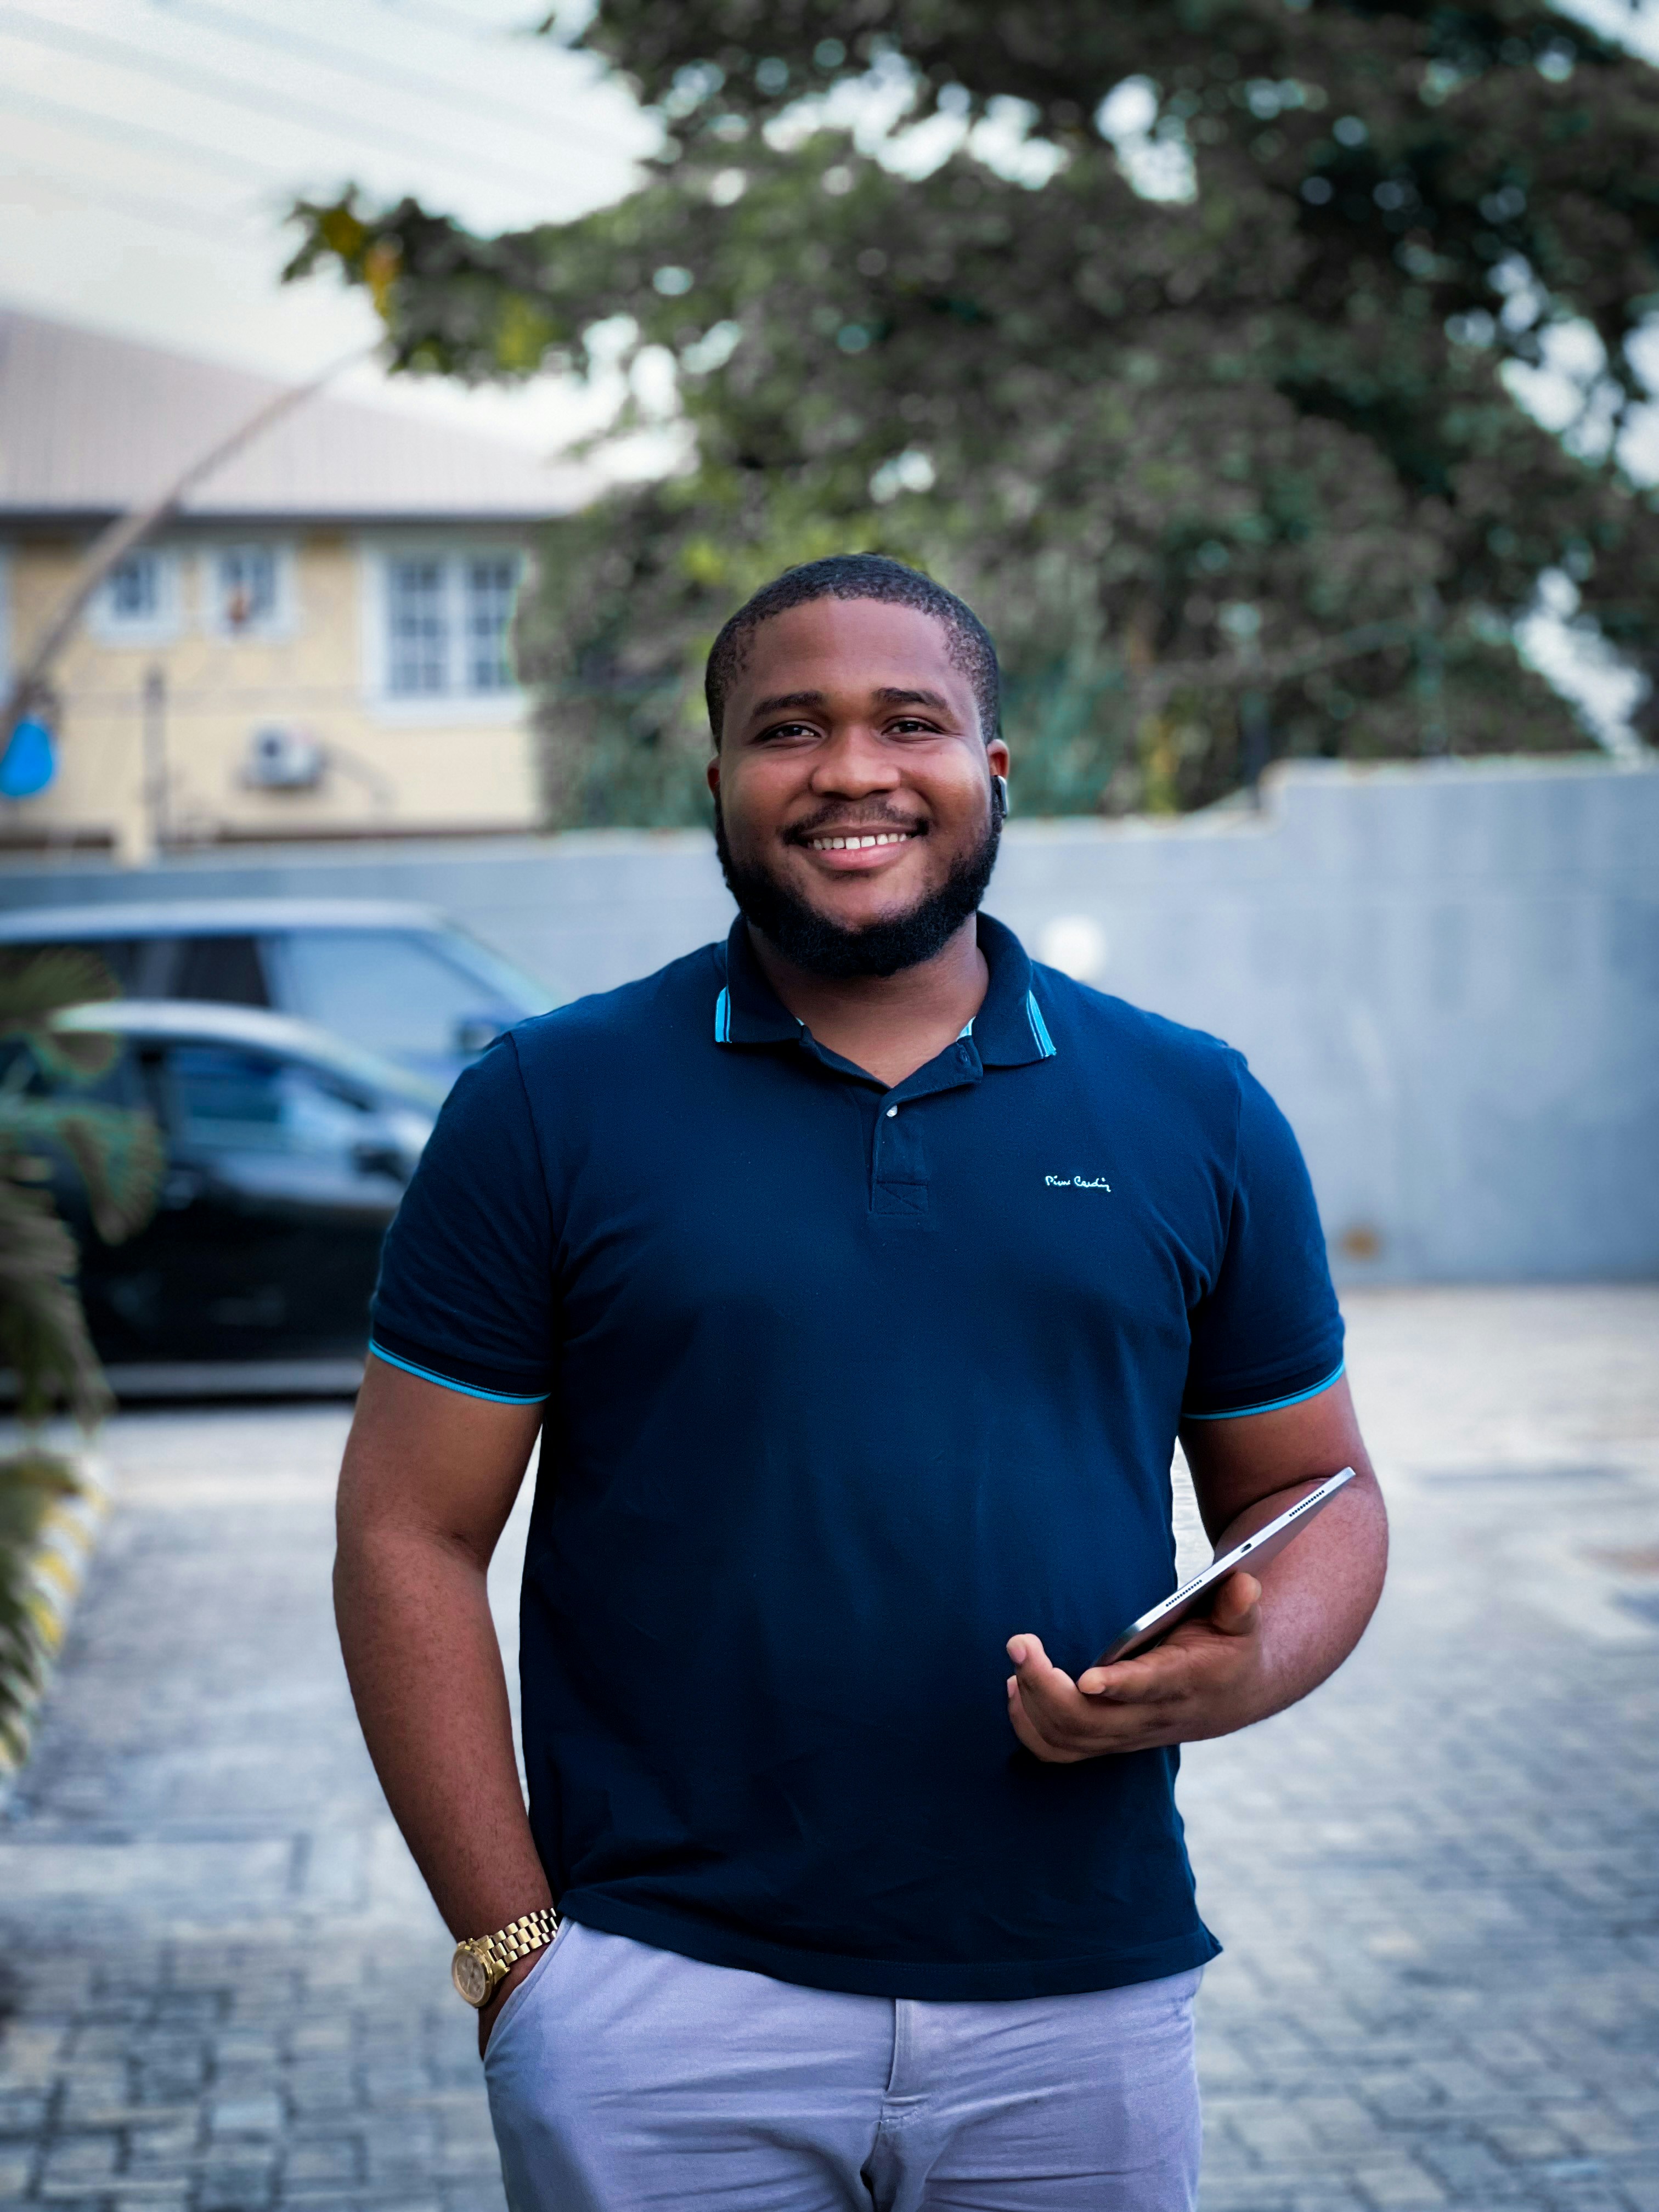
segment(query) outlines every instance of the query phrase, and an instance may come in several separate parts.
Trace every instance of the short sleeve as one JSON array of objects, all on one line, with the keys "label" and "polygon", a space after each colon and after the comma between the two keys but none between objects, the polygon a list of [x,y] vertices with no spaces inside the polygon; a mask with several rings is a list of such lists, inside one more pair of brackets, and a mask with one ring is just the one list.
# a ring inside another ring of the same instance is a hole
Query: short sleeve
[{"label": "short sleeve", "polygon": [[551,1364],[553,1231],[550,1200],[514,1041],[508,1034],[459,1077],[443,1109],[386,1237],[372,1310],[372,1349],[389,1363],[470,1395],[533,1404],[547,1395]]},{"label": "short sleeve", "polygon": [[1182,1419],[1205,1420],[1266,1411],[1316,1395],[1336,1381],[1342,1370],[1343,1326],[1328,1269],[1324,1238],[1308,1172],[1290,1125],[1273,1101],[1239,1060],[1241,1091],[1235,1174],[1224,1252],[1213,1286],[1190,1315],[1191,1346]]}]

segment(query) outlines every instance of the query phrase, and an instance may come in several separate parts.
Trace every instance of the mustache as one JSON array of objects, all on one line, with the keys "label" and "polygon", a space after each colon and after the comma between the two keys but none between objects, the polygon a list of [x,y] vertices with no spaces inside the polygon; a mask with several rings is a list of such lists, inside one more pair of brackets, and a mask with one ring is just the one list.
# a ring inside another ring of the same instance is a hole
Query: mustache
[{"label": "mustache", "polygon": [[892,829],[913,835],[927,835],[929,825],[924,817],[907,815],[885,808],[873,813],[868,810],[849,811],[843,806],[829,805],[791,825],[781,833],[784,842],[799,844],[828,831],[853,833]]}]

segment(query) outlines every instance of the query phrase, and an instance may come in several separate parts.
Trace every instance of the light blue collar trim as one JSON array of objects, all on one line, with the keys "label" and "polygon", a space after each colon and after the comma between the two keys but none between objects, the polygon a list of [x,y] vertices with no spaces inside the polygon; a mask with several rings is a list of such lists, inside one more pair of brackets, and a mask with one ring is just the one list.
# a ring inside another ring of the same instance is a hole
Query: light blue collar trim
[{"label": "light blue collar trim", "polygon": [[1043,1058],[1057,1056],[1056,1048],[1048,1033],[1034,992],[1028,989],[1026,999],[1027,1017],[1035,1040]]},{"label": "light blue collar trim", "polygon": [[722,987],[717,996],[714,1017],[714,1042],[724,1044],[730,1042],[731,1015],[731,1002],[729,988]]}]

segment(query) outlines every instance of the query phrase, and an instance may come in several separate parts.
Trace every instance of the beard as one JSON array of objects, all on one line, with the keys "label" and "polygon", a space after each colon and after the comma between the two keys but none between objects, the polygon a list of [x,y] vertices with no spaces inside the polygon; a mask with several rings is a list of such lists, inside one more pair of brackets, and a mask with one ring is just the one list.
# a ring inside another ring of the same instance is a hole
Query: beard
[{"label": "beard", "polygon": [[744,916],[793,966],[834,981],[887,976],[934,958],[981,903],[997,859],[1002,825],[1000,812],[994,807],[979,844],[956,860],[945,882],[908,909],[851,929],[823,915],[760,862],[739,863],[732,854],[717,794],[714,825],[717,852],[726,885]]}]

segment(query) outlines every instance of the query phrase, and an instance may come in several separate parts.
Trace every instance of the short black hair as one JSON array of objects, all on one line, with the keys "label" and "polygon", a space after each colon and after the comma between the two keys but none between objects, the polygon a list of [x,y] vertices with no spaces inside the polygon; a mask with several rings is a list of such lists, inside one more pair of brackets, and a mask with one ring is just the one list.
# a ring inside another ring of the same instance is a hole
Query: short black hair
[{"label": "short black hair", "polygon": [[727,695],[746,658],[749,641],[759,625],[790,609],[827,598],[872,600],[909,606],[939,622],[946,632],[948,658],[971,684],[985,741],[1000,736],[1000,668],[994,644],[984,625],[963,602],[926,574],[890,557],[872,553],[834,555],[787,569],[756,592],[723,625],[710,651],[705,675],[705,694],[711,729],[718,748]]}]

